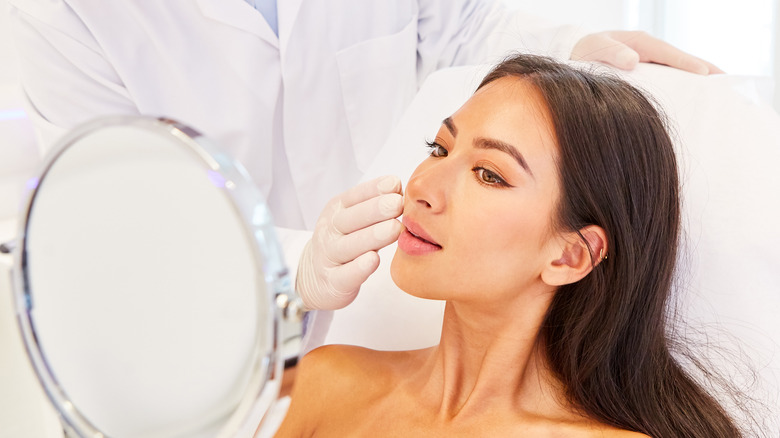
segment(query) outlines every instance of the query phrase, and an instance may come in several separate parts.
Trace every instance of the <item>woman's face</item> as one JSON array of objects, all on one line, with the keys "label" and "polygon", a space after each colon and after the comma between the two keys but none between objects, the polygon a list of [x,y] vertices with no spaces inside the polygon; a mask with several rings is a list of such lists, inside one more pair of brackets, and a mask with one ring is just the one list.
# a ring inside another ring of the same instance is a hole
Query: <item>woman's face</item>
[{"label": "woman's face", "polygon": [[479,89],[455,114],[444,121],[431,148],[431,155],[417,167],[406,187],[403,221],[406,228],[399,239],[391,270],[392,278],[401,289],[422,298],[467,301],[472,300],[510,298],[522,290],[543,287],[540,276],[542,269],[557,251],[552,222],[559,195],[559,182],[555,161],[557,148],[548,112],[538,91],[526,82],[516,78],[501,78]]}]

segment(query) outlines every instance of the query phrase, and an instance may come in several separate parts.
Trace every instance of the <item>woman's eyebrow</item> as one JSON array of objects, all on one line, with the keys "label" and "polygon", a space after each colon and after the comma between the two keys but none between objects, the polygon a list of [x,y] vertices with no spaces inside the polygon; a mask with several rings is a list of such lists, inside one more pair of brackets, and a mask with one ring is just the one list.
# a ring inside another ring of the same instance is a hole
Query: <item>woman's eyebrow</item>
[{"label": "woman's eyebrow", "polygon": [[444,124],[447,128],[453,137],[457,137],[457,128],[454,123],[451,117],[448,117],[443,120],[442,124]]},{"label": "woman's eyebrow", "polygon": [[533,177],[535,178],[531,170],[523,156],[518,150],[518,149],[511,145],[502,141],[488,138],[479,137],[474,140],[474,147],[482,149],[494,149],[505,153],[513,157],[522,168]]},{"label": "woman's eyebrow", "polygon": [[[509,144],[499,140],[479,137],[474,140],[474,148],[487,149],[494,149],[508,154],[514,158],[522,168],[534,178],[535,178],[525,159],[518,149]],[[453,137],[456,137],[458,131],[451,117],[446,117],[441,124],[445,125],[448,130]]]}]

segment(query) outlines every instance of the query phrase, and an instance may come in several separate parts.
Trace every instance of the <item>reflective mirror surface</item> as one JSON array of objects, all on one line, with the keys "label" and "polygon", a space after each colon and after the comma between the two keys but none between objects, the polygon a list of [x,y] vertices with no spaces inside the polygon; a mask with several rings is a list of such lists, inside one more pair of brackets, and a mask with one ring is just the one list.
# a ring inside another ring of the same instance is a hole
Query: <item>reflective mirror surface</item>
[{"label": "reflective mirror surface", "polygon": [[278,391],[281,374],[276,294],[290,288],[266,205],[243,171],[196,133],[171,121],[125,117],[98,120],[72,133],[52,156],[34,186],[16,252],[16,289],[17,309],[26,346],[40,380],[68,428],[83,436],[139,437],[229,436],[255,428]]}]

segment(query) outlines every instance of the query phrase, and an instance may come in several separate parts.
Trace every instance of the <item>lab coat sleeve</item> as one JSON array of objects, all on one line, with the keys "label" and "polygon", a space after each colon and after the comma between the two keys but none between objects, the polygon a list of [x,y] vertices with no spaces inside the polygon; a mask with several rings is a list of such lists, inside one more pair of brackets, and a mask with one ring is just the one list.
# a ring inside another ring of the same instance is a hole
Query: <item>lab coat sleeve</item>
[{"label": "lab coat sleeve", "polygon": [[291,229],[288,228],[276,227],[275,230],[283,251],[285,264],[289,271],[291,281],[294,286],[296,277],[300,257],[306,245],[311,238],[313,233],[312,231]]},{"label": "lab coat sleeve", "polygon": [[508,10],[500,0],[433,0],[420,2],[418,22],[418,80],[422,82],[432,71],[451,66],[498,62],[512,51],[552,56],[562,59],[569,59],[576,43],[590,31],[578,26],[556,24],[519,10]]},{"label": "lab coat sleeve", "polygon": [[27,112],[36,127],[40,145],[44,150],[49,148],[65,131],[98,116],[109,114],[137,114],[138,111],[122,81],[85,25],[64,1],[8,0],[12,35],[18,49],[20,82],[27,104]]}]

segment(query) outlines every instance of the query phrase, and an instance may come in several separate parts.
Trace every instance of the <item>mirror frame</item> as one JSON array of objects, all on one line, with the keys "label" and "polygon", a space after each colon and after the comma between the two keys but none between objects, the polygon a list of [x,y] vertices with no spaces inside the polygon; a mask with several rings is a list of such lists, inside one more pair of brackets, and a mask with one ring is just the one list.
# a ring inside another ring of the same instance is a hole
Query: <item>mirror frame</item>
[{"label": "mirror frame", "polygon": [[258,336],[255,341],[251,377],[238,405],[220,429],[219,437],[233,437],[249,421],[257,420],[256,430],[262,426],[279,393],[284,365],[282,342],[285,337],[285,323],[301,323],[303,314],[303,304],[293,290],[290,277],[265,199],[244,168],[194,129],[170,119],[144,116],[109,116],[92,120],[78,127],[60,139],[44,160],[42,166],[33,178],[28,180],[24,203],[20,212],[16,241],[13,250],[13,294],[16,317],[25,349],[38,379],[60,418],[66,433],[74,433],[78,436],[101,438],[105,436],[74,404],[58,381],[37,339],[34,317],[34,292],[30,287],[30,275],[27,258],[27,241],[29,221],[40,186],[59,157],[81,139],[101,129],[118,126],[138,128],[175,139],[190,152],[203,166],[205,172],[217,172],[225,181],[224,187],[220,188],[242,221],[243,229],[264,275],[265,291],[258,290],[259,298],[267,301],[268,315],[258,315],[258,330],[265,324],[270,332],[273,344],[269,351],[262,351]]}]

